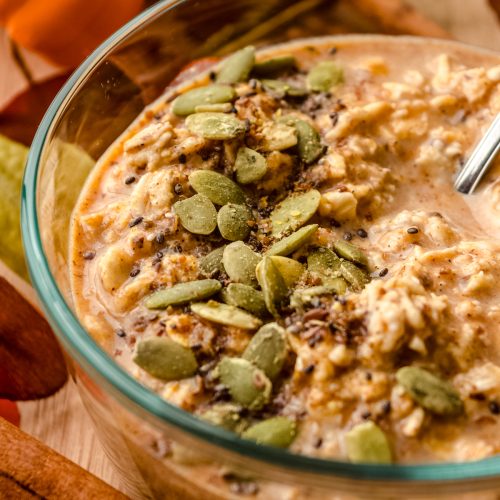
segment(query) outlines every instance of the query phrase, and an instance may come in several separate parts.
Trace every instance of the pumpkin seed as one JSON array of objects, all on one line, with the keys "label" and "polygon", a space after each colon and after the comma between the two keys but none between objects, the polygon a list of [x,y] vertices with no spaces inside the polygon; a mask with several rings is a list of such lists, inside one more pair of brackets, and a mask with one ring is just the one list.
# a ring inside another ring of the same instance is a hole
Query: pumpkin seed
[{"label": "pumpkin seed", "polygon": [[259,327],[262,323],[262,321],[246,312],[236,307],[226,304],[219,303],[215,301],[211,300],[206,303],[195,303],[191,304],[191,311],[204,319],[220,324],[248,330],[253,330]]},{"label": "pumpkin seed", "polygon": [[291,194],[274,208],[270,215],[270,219],[272,223],[272,236],[279,237],[286,233],[296,230],[305,224],[315,213],[318,208],[321,197],[320,192],[314,189],[303,193],[295,194]]},{"label": "pumpkin seed", "polygon": [[270,257],[264,257],[256,268],[256,272],[257,280],[261,286],[267,308],[273,316],[279,316],[278,309],[285,299],[288,293],[288,289],[283,278],[277,268],[272,261]]},{"label": "pumpkin seed", "polygon": [[231,55],[222,62],[216,80],[219,83],[231,84],[246,81],[255,63],[255,48],[252,46],[248,46]]},{"label": "pumpkin seed", "polygon": [[185,121],[187,128],[193,133],[204,138],[214,140],[227,140],[234,139],[244,134],[246,129],[245,123],[231,114],[220,113],[216,112],[204,112],[188,115]]},{"label": "pumpkin seed", "polygon": [[317,230],[319,226],[316,224],[312,224],[302,228],[274,244],[266,251],[266,255],[271,256],[277,255],[284,256],[291,254],[306,243]]},{"label": "pumpkin seed", "polygon": [[254,289],[251,286],[239,283],[230,283],[221,293],[221,297],[225,303],[241,308],[259,317],[266,315],[267,309],[262,292]]},{"label": "pumpkin seed", "polygon": [[356,463],[364,463],[387,464],[392,462],[392,454],[388,440],[384,432],[372,421],[368,421],[357,425],[345,434],[345,442],[347,454],[350,461]]},{"label": "pumpkin seed", "polygon": [[326,286],[333,293],[338,296],[343,295],[347,292],[348,284],[344,278],[340,277],[321,276],[322,285]]},{"label": "pumpkin seed", "polygon": [[355,245],[343,240],[338,240],[333,243],[333,248],[336,253],[341,257],[360,265],[364,266],[368,266],[368,260],[365,254]]},{"label": "pumpkin seed", "polygon": [[335,274],[337,277],[340,269],[341,261],[333,251],[325,247],[320,247],[310,252],[307,258],[308,271],[322,275],[326,275],[331,276]]},{"label": "pumpkin seed", "polygon": [[460,415],[463,411],[463,404],[458,393],[451,384],[424,369],[412,366],[407,366],[398,370],[396,374],[396,379],[416,402],[425,409],[437,415],[449,416]]},{"label": "pumpkin seed", "polygon": [[342,276],[349,284],[353,291],[358,292],[362,290],[366,284],[370,282],[369,274],[365,271],[359,268],[351,262],[345,260],[341,262],[340,271]]},{"label": "pumpkin seed", "polygon": [[296,60],[294,56],[288,55],[284,55],[282,56],[278,56],[264,61],[256,62],[252,70],[252,73],[259,77],[265,76],[267,77],[276,75],[292,69],[296,67]]},{"label": "pumpkin seed", "polygon": [[189,175],[189,181],[194,190],[199,193],[204,195],[217,205],[225,205],[229,203],[240,204],[244,204],[245,200],[245,194],[236,183],[224,175],[210,170],[196,170]]},{"label": "pumpkin seed", "polygon": [[321,139],[319,134],[315,128],[311,124],[292,115],[285,115],[287,116],[281,117],[279,121],[295,128],[297,135],[297,149],[300,159],[306,164],[311,164],[323,154],[324,149],[321,143]]},{"label": "pumpkin seed", "polygon": [[250,233],[250,229],[249,222],[253,220],[253,215],[249,208],[245,205],[227,204],[220,209],[217,216],[217,224],[222,237],[231,241],[243,240],[247,238]]},{"label": "pumpkin seed", "polygon": [[213,104],[204,104],[196,106],[194,112],[196,113],[209,112],[228,113],[232,111],[233,107],[232,103],[218,103]]},{"label": "pumpkin seed", "polygon": [[279,98],[283,98],[287,96],[294,97],[302,97],[308,94],[308,91],[304,88],[297,87],[286,82],[279,80],[263,79],[262,83],[265,89],[278,95]]},{"label": "pumpkin seed", "polygon": [[225,249],[223,255],[223,264],[227,274],[233,282],[242,283],[248,285],[256,285],[256,281],[255,272],[257,264],[261,261],[261,257],[241,241],[237,241],[228,245]]},{"label": "pumpkin seed", "polygon": [[220,282],[214,279],[206,279],[204,280],[198,280],[187,282],[177,284],[171,287],[162,289],[150,295],[145,301],[145,306],[150,309],[163,309],[170,305],[178,305],[185,304],[194,300],[202,300],[211,296],[218,292],[221,288]]},{"label": "pumpkin seed", "polygon": [[217,213],[215,207],[208,197],[198,194],[186,199],[176,202],[173,206],[174,212],[178,215],[181,225],[186,229],[192,233],[197,234],[207,235],[213,232],[217,224]]},{"label": "pumpkin seed", "polygon": [[270,380],[275,379],[281,371],[285,361],[287,353],[286,331],[276,323],[268,323],[260,328],[258,332],[253,336],[250,342],[242,354],[242,358],[251,362],[263,371]]},{"label": "pumpkin seed", "polygon": [[286,286],[290,288],[294,286],[300,278],[304,272],[304,266],[299,262],[293,259],[281,256],[271,256],[271,259],[284,279]]},{"label": "pumpkin seed", "polygon": [[265,151],[281,151],[292,147],[296,145],[298,140],[297,137],[297,133],[296,128],[283,123],[274,122],[267,125],[262,129],[263,141],[263,147]]},{"label": "pumpkin seed", "polygon": [[208,277],[212,276],[215,272],[225,272],[224,267],[222,261],[223,254],[226,244],[214,250],[200,259],[199,264],[200,270],[203,275]]},{"label": "pumpkin seed", "polygon": [[173,113],[179,116],[186,116],[195,112],[197,106],[204,105],[210,105],[224,103],[228,103],[233,100],[236,96],[235,90],[229,85],[214,84],[209,86],[195,88],[182,94],[175,99],[172,104],[172,109]]},{"label": "pumpkin seed", "polygon": [[247,184],[255,182],[261,179],[267,173],[267,160],[258,152],[246,147],[241,147],[238,151],[234,167],[236,179],[240,184]]},{"label": "pumpkin seed", "polygon": [[258,444],[283,448],[287,448],[292,443],[296,436],[296,422],[289,418],[281,416],[273,417],[253,425],[242,433],[243,438],[257,442]]},{"label": "pumpkin seed", "polygon": [[264,372],[248,361],[240,358],[232,358],[226,357],[221,360],[217,367],[216,371],[221,381],[228,389],[232,399],[243,407],[258,410],[268,403],[271,395],[272,384],[266,376]]},{"label": "pumpkin seed", "polygon": [[328,92],[332,87],[341,83],[344,81],[343,69],[333,62],[331,61],[322,61],[310,70],[307,76],[307,85],[310,90],[318,92]]},{"label": "pumpkin seed", "polygon": [[290,304],[292,308],[301,310],[303,306],[309,304],[315,298],[319,296],[326,295],[331,295],[336,292],[331,288],[327,286],[314,286],[316,287],[304,288],[295,290],[292,295],[290,300]]},{"label": "pumpkin seed", "polygon": [[165,381],[176,380],[191,377],[196,373],[198,366],[196,359],[192,351],[168,337],[152,337],[139,340],[136,345],[133,360],[138,366],[154,377]]},{"label": "pumpkin seed", "polygon": [[247,425],[245,421],[241,417],[241,407],[230,403],[217,403],[211,407],[203,410],[198,413],[197,416],[204,420],[208,421],[212,424],[230,431],[241,433]]}]

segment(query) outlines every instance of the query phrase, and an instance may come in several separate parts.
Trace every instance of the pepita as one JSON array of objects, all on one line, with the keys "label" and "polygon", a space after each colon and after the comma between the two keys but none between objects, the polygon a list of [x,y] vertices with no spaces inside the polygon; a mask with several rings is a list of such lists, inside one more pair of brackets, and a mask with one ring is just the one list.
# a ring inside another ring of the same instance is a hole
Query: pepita
[{"label": "pepita", "polygon": [[338,296],[344,295],[347,291],[348,285],[347,281],[344,278],[340,277],[321,276],[322,285],[326,286],[333,293]]},{"label": "pepita", "polygon": [[332,61],[322,61],[310,70],[307,76],[307,85],[310,90],[318,92],[328,92],[332,87],[341,83],[344,81],[344,76],[342,68]]},{"label": "pepita", "polygon": [[388,440],[384,432],[372,421],[368,421],[357,425],[345,434],[345,442],[348,459],[352,462],[357,463],[388,464],[392,462],[392,454]]},{"label": "pepita", "polygon": [[328,286],[315,286],[315,287],[296,289],[291,296],[290,301],[290,306],[295,309],[302,310],[304,306],[312,302],[314,298],[324,295],[331,295],[337,292]]},{"label": "pepita", "polygon": [[277,255],[286,256],[292,253],[303,245],[307,243],[307,242],[317,230],[319,226],[316,224],[312,224],[302,228],[274,244],[267,250],[266,255],[271,256]]},{"label": "pepita", "polygon": [[173,101],[172,106],[173,113],[179,116],[186,116],[195,112],[197,106],[206,105],[211,105],[223,103],[228,103],[233,100],[236,96],[235,90],[229,85],[214,84],[209,86],[195,88],[180,95]]},{"label": "pepita", "polygon": [[193,376],[196,372],[198,368],[198,364],[192,351],[168,337],[152,337],[138,340],[133,357],[134,362],[153,377],[166,381],[183,379]]},{"label": "pepita", "polygon": [[217,367],[216,371],[221,382],[227,387],[232,398],[235,402],[246,408],[257,410],[261,408],[268,403],[271,395],[272,384],[266,376],[264,372],[248,361],[240,358],[232,358],[226,357],[221,360]]},{"label": "pepita", "polygon": [[246,81],[255,63],[255,48],[252,46],[248,46],[231,55],[222,62],[216,80],[219,83],[231,84]]},{"label": "pepita", "polygon": [[241,407],[231,403],[217,403],[211,407],[203,410],[198,413],[197,416],[204,420],[208,421],[212,424],[230,431],[241,433],[245,428],[247,424],[241,416]]},{"label": "pepita", "polygon": [[219,211],[217,215],[217,224],[222,237],[231,241],[244,240],[249,236],[250,232],[249,222],[253,220],[253,215],[248,206],[229,203],[223,206]]},{"label": "pepita", "polygon": [[224,113],[228,113],[232,111],[233,107],[232,103],[220,103],[218,104],[204,104],[196,106],[194,112],[196,113],[211,112]]},{"label": "pepita", "polygon": [[200,259],[199,263],[199,267],[202,274],[207,277],[211,277],[216,273],[224,272],[224,267],[222,261],[223,254],[226,244],[212,251]]},{"label": "pepita", "polygon": [[255,76],[260,77],[270,77],[284,72],[295,68],[296,64],[296,59],[291,55],[283,55],[255,63],[252,72]]},{"label": "pepita", "polygon": [[192,233],[197,234],[207,235],[213,232],[217,225],[217,213],[213,204],[210,199],[202,194],[197,194],[189,198],[174,203],[173,207],[174,211],[179,218],[181,224],[184,228]]},{"label": "pepita", "polygon": [[271,92],[277,94],[278,98],[283,98],[287,96],[294,97],[302,97],[308,94],[307,89],[303,88],[297,87],[286,82],[279,80],[263,79],[262,83],[265,89]]},{"label": "pepita", "polygon": [[258,332],[254,335],[242,355],[242,358],[251,362],[263,371],[270,380],[274,379],[278,376],[282,369],[286,358],[287,352],[286,331],[276,323],[268,323],[260,328]]},{"label": "pepita", "polygon": [[250,314],[236,307],[211,300],[206,303],[192,303],[191,308],[192,312],[205,319],[216,323],[243,329],[254,330],[258,328],[262,323],[262,321]]},{"label": "pepita", "polygon": [[274,316],[279,316],[279,308],[286,298],[288,293],[288,289],[283,278],[277,268],[272,261],[270,257],[264,257],[256,268],[256,272],[257,280],[262,289],[266,306],[270,313]]},{"label": "pepita", "polygon": [[202,300],[211,296],[218,292],[222,287],[220,282],[214,279],[207,279],[203,280],[198,280],[176,284],[171,287],[162,289],[155,292],[145,299],[145,306],[150,309],[163,309],[171,305],[182,305],[194,300]]},{"label": "pepita", "polygon": [[262,130],[263,140],[263,147],[265,151],[281,151],[296,146],[298,140],[297,137],[297,132],[295,128],[284,123],[273,122],[273,123],[265,125]]},{"label": "pepita", "polygon": [[325,247],[319,247],[308,254],[307,261],[308,271],[321,275],[334,276],[338,276],[340,269],[341,261],[333,251]]},{"label": "pepita", "polygon": [[287,287],[291,288],[297,283],[304,272],[304,266],[299,262],[293,259],[281,256],[271,256],[271,260],[275,265],[282,276],[284,280]]},{"label": "pepita", "polygon": [[245,200],[245,194],[236,183],[224,175],[210,170],[196,170],[189,175],[189,181],[194,190],[198,193],[202,194],[211,200],[214,204],[221,205],[225,205],[229,203],[240,204],[244,204]]},{"label": "pepita", "polygon": [[238,151],[234,167],[236,179],[240,184],[249,184],[259,180],[267,173],[267,162],[266,158],[256,151],[246,147],[241,147]]},{"label": "pepita", "polygon": [[316,129],[309,123],[292,115],[286,115],[280,119],[280,122],[287,124],[289,126],[294,126],[297,134],[297,149],[300,159],[307,165],[312,163],[318,159],[323,153],[324,149],[322,145],[320,136]]},{"label": "pepita", "polygon": [[266,315],[267,309],[262,292],[255,289],[251,286],[239,283],[232,283],[220,293],[224,302],[228,304],[245,310],[259,317]]},{"label": "pepita", "polygon": [[244,134],[246,129],[245,123],[231,114],[220,113],[216,112],[204,112],[188,115],[185,121],[186,127],[193,133],[204,138],[214,140],[227,140],[234,139]]},{"label": "pepita", "polygon": [[369,274],[365,271],[349,261],[343,260],[340,266],[340,272],[342,276],[348,283],[353,290],[353,291],[357,292],[361,291],[370,280]]},{"label": "pepita", "polygon": [[253,425],[247,429],[242,434],[243,438],[257,442],[258,444],[283,448],[287,448],[292,443],[296,436],[296,422],[288,417],[278,416],[263,421]]},{"label": "pepita", "polygon": [[368,266],[368,260],[365,254],[355,245],[343,240],[338,240],[333,243],[333,248],[336,253],[341,257],[357,264],[364,266]]},{"label": "pepita", "polygon": [[321,197],[319,191],[313,189],[303,193],[291,194],[276,206],[269,216],[272,223],[272,236],[278,237],[292,231],[295,231],[305,224],[317,211]]},{"label": "pepita", "polygon": [[262,258],[241,241],[237,241],[228,245],[225,249],[223,255],[223,263],[225,270],[229,277],[233,282],[246,284],[251,286],[256,285],[257,282],[255,272],[257,265]]},{"label": "pepita", "polygon": [[407,366],[397,370],[396,377],[398,383],[402,385],[412,398],[421,406],[432,413],[444,416],[454,416],[463,413],[463,404],[458,393],[452,385],[426,370],[415,366]]}]

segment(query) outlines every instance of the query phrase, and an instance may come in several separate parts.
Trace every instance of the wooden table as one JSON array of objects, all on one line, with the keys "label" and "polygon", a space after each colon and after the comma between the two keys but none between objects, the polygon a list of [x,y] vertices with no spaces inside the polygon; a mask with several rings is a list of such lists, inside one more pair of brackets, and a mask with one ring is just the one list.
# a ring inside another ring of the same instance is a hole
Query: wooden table
[{"label": "wooden table", "polygon": [[[69,383],[56,395],[43,401],[23,403],[19,404],[22,417],[21,428],[41,440],[54,449],[104,480],[116,488],[127,493],[120,480],[107,458],[94,432],[91,420],[83,408],[79,396],[73,383]],[[500,51],[500,28],[495,18],[487,6],[486,0],[407,0],[431,17],[438,21],[458,39]]]}]

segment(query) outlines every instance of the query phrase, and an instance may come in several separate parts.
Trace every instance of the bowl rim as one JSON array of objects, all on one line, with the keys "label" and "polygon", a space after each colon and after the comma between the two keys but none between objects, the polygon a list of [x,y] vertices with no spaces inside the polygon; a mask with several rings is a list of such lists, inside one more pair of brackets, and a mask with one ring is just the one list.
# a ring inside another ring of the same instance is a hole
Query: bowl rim
[{"label": "bowl rim", "polygon": [[[145,411],[149,420],[165,422],[189,434],[234,453],[286,469],[330,477],[338,476],[360,480],[382,480],[396,482],[442,482],[492,478],[500,475],[500,456],[472,462],[454,463],[450,462],[408,465],[355,464],[337,460],[315,458],[304,455],[294,454],[282,449],[260,445],[240,438],[234,434],[209,424],[163,399],[157,394],[136,380],[107,354],[84,329],[66,302],[50,270],[41,239],[37,210],[37,196],[38,174],[46,143],[60,116],[61,112],[75,94],[88,75],[106,56],[110,51],[133,34],[135,30],[188,0],[163,0],[142,12],[104,41],[74,72],[55,97],[40,123],[29,152],[23,181],[21,207],[22,233],[26,259],[32,283],[37,293],[50,324],[66,350],[87,370],[113,388],[113,397],[118,400],[125,401],[140,409],[141,417]],[[464,48],[488,55],[498,56],[498,53],[460,42],[407,36],[399,36],[398,40],[404,39],[413,43],[437,43]],[[371,34],[367,35],[340,35],[338,39],[373,38],[391,39],[395,37]]]}]

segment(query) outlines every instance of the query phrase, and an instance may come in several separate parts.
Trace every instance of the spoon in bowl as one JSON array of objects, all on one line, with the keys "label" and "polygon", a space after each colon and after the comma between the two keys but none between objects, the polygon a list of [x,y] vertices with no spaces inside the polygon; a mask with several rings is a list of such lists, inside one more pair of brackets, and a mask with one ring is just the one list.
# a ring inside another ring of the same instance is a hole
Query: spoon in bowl
[{"label": "spoon in bowl", "polygon": [[500,112],[494,120],[483,137],[475,148],[467,162],[456,178],[454,186],[457,191],[464,194],[472,194],[480,181],[487,171],[500,149]]}]

